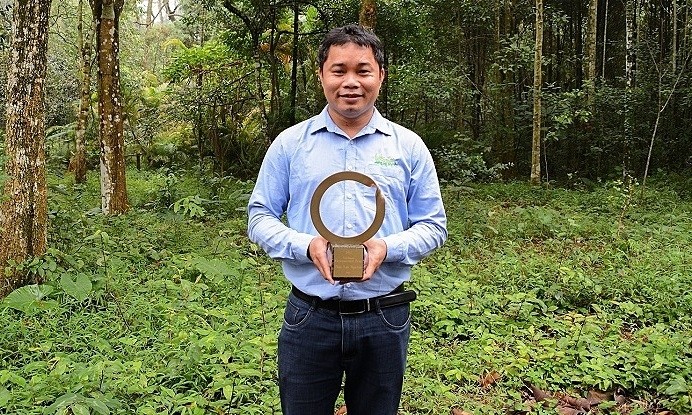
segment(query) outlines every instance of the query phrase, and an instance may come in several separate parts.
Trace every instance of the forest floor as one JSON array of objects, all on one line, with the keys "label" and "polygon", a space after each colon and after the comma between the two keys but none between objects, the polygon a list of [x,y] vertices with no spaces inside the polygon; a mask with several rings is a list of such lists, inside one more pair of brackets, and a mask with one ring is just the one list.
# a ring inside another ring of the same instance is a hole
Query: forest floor
[{"label": "forest floor", "polygon": [[[531,187],[521,182],[444,187],[450,237],[445,246],[416,266],[410,286],[420,294],[412,306],[412,336],[400,414],[621,414],[692,414],[692,180],[680,176],[650,180],[647,190],[615,182],[597,183],[591,189]],[[280,413],[275,361],[277,336],[289,287],[278,266],[246,238],[245,204],[252,184],[228,179],[198,179],[191,173],[132,171],[127,173],[131,211],[118,217],[100,215],[97,177],[90,177],[86,185],[74,186],[69,177],[50,176],[50,220],[49,253],[17,267],[40,276],[45,283],[15,290],[0,305],[0,414],[256,414]]]}]

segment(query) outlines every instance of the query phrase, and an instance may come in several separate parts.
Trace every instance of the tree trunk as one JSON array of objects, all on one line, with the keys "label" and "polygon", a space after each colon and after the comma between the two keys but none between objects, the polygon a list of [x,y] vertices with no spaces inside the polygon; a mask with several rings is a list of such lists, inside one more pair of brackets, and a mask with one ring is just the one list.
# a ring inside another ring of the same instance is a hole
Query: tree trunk
[{"label": "tree trunk", "polygon": [[[569,20],[571,29],[571,34],[570,39],[574,46],[576,56],[584,56],[584,49],[583,24],[581,23],[583,19],[583,6],[580,1],[573,5],[574,9],[572,11],[574,18]],[[584,66],[580,64],[576,64],[574,69],[575,73],[575,80],[566,79],[564,84],[567,90],[580,87],[584,84]]]},{"label": "tree trunk", "polygon": [[150,27],[152,25],[153,21],[153,0],[147,0],[146,15],[146,19],[145,24],[146,22],[146,27]]},{"label": "tree trunk", "polygon": [[96,21],[98,50],[97,57],[98,64],[99,112],[100,121],[99,126],[101,178],[101,188],[102,210],[104,214],[117,214],[125,212],[128,208],[128,202],[126,189],[122,101],[120,88],[119,65],[119,39],[118,22],[124,0],[91,0]]},{"label": "tree trunk", "polygon": [[165,15],[163,12],[164,6],[162,0],[158,0],[157,3],[158,8],[157,6],[158,11],[157,15],[159,18],[161,24],[165,23]]},{"label": "tree trunk", "polygon": [[586,83],[589,104],[590,106],[593,102],[595,91],[597,44],[597,22],[598,0],[589,0],[588,20],[587,27],[585,63]]},{"label": "tree trunk", "polygon": [[77,124],[75,132],[75,152],[70,162],[68,170],[74,173],[75,179],[75,183],[86,183],[86,158],[85,143],[84,139],[90,110],[91,57],[92,37],[94,31],[90,30],[87,42],[84,38],[83,21],[83,0],[80,0],[78,4],[78,46],[81,54],[80,69],[80,102],[79,106]]},{"label": "tree trunk", "polygon": [[164,0],[164,9],[165,7],[167,17],[170,22],[175,22],[176,20],[176,15],[175,15],[178,5],[177,7],[177,4],[175,8],[171,8],[169,0]]},{"label": "tree trunk", "polygon": [[291,125],[296,123],[297,88],[298,65],[299,37],[299,25],[300,9],[297,0],[293,0],[294,15],[293,24],[293,40],[292,57],[291,80],[291,86],[290,97],[291,101],[290,114],[290,121]]},{"label": "tree trunk", "polygon": [[27,276],[6,268],[10,261],[21,262],[31,257],[44,254],[47,246],[47,199],[45,161],[45,113],[44,86],[47,64],[48,19],[51,5],[51,0],[15,1],[13,9],[11,50],[8,64],[5,142],[7,159],[5,169],[7,176],[0,205],[0,227],[2,234],[0,241],[0,297],[3,297],[13,289],[30,282]]},{"label": "tree trunk", "polygon": [[361,4],[359,16],[359,24],[362,26],[374,31],[376,24],[376,0],[361,0]]},{"label": "tree trunk", "polygon": [[536,0],[536,13],[534,61],[533,116],[533,138],[532,142],[531,183],[535,185],[540,184],[541,178],[540,155],[541,157],[541,97],[542,75],[542,54],[543,32],[543,0]]},{"label": "tree trunk", "polygon": [[[456,128],[460,131],[465,130],[465,109],[466,105],[465,94],[468,87],[465,76],[460,72],[458,79],[458,85],[457,102],[458,108],[455,112],[459,115],[456,118]],[[464,46],[463,31],[461,30],[462,24],[462,17],[460,14],[456,16],[457,21],[455,23],[459,32],[456,40],[457,52],[457,63],[460,71],[464,70],[465,51]],[[427,125],[428,111],[428,107],[426,102],[425,121]]]},{"label": "tree trunk", "polygon": [[204,117],[202,100],[204,80],[204,73],[201,67],[200,67],[197,74],[196,83],[197,91],[198,95],[196,100],[197,104],[197,122],[196,129],[198,152],[199,173],[201,177],[203,172],[204,162],[204,125],[203,121]]},{"label": "tree trunk", "polygon": [[602,61],[602,68],[601,75],[605,80],[605,71],[607,59],[606,60],[607,42],[608,16],[608,6],[609,0],[605,0],[604,24],[603,35],[603,47],[601,63]]},{"label": "tree trunk", "polygon": [[672,17],[671,15],[672,23],[672,32],[671,59],[672,69],[674,73],[677,71],[677,51],[678,47],[677,42],[678,30],[678,26],[677,22],[678,18],[678,13],[677,0],[672,0]]},{"label": "tree trunk", "polygon": [[636,55],[635,42],[637,38],[637,24],[636,20],[637,0],[626,0],[626,10],[625,14],[626,24],[626,54],[625,65],[626,85],[624,105],[625,118],[624,123],[623,160],[623,180],[626,182],[631,175],[630,168],[631,146],[633,142],[634,128],[634,113],[632,103],[632,96],[636,80]]},{"label": "tree trunk", "polygon": [[688,41],[690,22],[689,15],[689,11],[690,7],[686,4],[685,8],[683,9],[685,10],[684,15],[683,22],[684,20],[683,27],[683,40],[680,45],[683,50],[687,51],[688,49]]}]

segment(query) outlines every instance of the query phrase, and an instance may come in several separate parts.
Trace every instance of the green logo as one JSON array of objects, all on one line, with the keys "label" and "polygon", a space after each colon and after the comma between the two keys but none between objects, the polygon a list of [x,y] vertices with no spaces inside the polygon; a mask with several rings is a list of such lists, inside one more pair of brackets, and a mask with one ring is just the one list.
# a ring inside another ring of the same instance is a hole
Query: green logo
[{"label": "green logo", "polygon": [[379,154],[375,156],[374,164],[381,166],[394,166],[397,164],[397,160],[393,158],[384,156]]}]

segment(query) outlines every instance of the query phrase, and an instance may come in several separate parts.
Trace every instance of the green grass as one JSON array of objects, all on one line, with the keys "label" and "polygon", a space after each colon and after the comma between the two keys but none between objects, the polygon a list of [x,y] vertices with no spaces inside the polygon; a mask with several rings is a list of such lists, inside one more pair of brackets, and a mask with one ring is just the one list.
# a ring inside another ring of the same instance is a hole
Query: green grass
[{"label": "green grass", "polygon": [[[592,389],[625,393],[635,413],[656,413],[664,408],[681,415],[692,411],[692,202],[679,184],[655,179],[643,197],[613,182],[590,190],[538,189],[522,184],[495,184],[445,190],[450,236],[446,245],[416,267],[411,285],[421,294],[413,306],[413,330],[401,414],[448,414],[452,406],[477,414],[520,413],[550,413],[549,409],[529,404],[526,384],[581,395]],[[68,178],[50,177],[50,251],[43,257],[20,266],[47,279],[43,287],[19,289],[0,306],[0,414],[173,414],[280,413],[275,362],[276,339],[289,286],[277,265],[246,239],[244,206],[251,184],[226,180],[198,180],[194,174],[132,171],[127,175],[132,210],[118,217],[102,217],[98,211],[98,182],[93,176],[85,186],[74,187]],[[500,375],[496,382],[484,385],[479,380],[492,371]],[[614,409],[601,408],[597,413],[616,413]]]}]

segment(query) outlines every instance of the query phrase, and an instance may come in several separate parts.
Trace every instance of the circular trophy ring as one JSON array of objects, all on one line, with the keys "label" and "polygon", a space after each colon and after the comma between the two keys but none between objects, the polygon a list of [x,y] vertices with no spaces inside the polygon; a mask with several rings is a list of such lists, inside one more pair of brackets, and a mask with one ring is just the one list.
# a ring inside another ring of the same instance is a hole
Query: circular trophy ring
[{"label": "circular trophy ring", "polygon": [[[383,222],[385,211],[385,202],[381,191],[373,179],[366,175],[361,173],[350,171],[342,171],[331,175],[325,179],[319,184],[314,193],[311,200],[310,211],[311,217],[317,231],[332,244],[361,244],[371,238],[376,234]],[[338,182],[348,180],[355,181],[367,186],[376,188],[376,213],[372,223],[369,228],[359,235],[348,237],[339,236],[334,234],[326,227],[321,218],[320,209],[321,200],[327,189]]]}]

